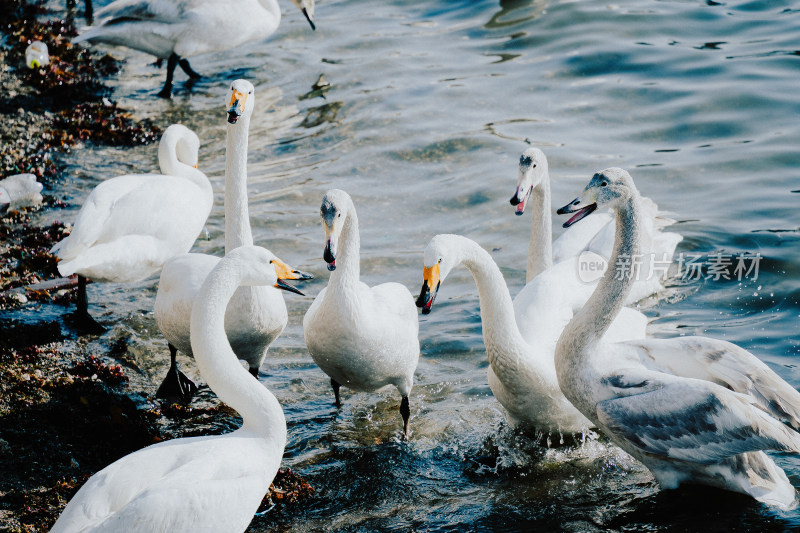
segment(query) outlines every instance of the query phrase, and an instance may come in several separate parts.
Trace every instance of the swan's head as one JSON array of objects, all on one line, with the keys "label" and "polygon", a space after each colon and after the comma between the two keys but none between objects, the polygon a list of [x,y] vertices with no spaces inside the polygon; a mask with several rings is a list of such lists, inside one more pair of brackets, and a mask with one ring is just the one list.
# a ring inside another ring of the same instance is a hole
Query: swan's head
[{"label": "swan's head", "polygon": [[291,272],[291,268],[278,258],[270,251],[264,248],[256,246],[241,246],[226,254],[223,260],[234,262],[241,276],[241,285],[254,286],[271,286],[297,294],[304,295],[301,291],[283,280],[297,278],[287,277]]},{"label": "swan's head", "polygon": [[314,18],[315,0],[292,0],[296,7],[298,7],[302,12],[311,26],[312,30],[315,30],[315,24],[313,18]]},{"label": "swan's head", "polygon": [[595,174],[580,196],[565,206],[557,210],[557,214],[566,214],[575,213],[572,217],[564,223],[563,227],[567,228],[581,220],[593,212],[599,207],[614,210],[637,193],[633,180],[627,171],[617,167],[611,167]]},{"label": "swan's head", "polygon": [[323,257],[327,264],[328,270],[333,271],[336,267],[336,260],[338,249],[338,245],[342,230],[347,220],[348,214],[352,205],[352,200],[346,192],[338,189],[333,189],[326,192],[321,205],[320,212],[323,228],[325,232],[326,244]]},{"label": "swan's head", "polygon": [[423,282],[419,297],[416,301],[417,307],[421,308],[423,314],[429,314],[441,284],[453,268],[460,260],[460,256],[454,248],[454,240],[461,237],[450,235],[441,234],[433,237],[426,247],[424,254]]},{"label": "swan's head", "polygon": [[[168,152],[175,150],[174,156],[179,162],[197,169],[199,160],[200,139],[192,130],[181,124],[171,124],[164,132],[161,138],[159,146],[159,159],[160,163],[172,160],[173,155]],[[162,172],[169,174],[174,172],[166,168],[162,165]]]},{"label": "swan's head", "polygon": [[510,200],[511,205],[516,206],[515,215],[522,215],[533,190],[537,186],[547,177],[548,171],[548,163],[545,154],[538,148],[530,147],[523,152],[519,159],[518,176],[518,182],[516,191]]},{"label": "swan's head", "polygon": [[231,90],[228,96],[227,105],[228,123],[235,125],[242,116],[250,117],[254,104],[254,87],[249,81],[242,79],[237,79],[231,85]]}]

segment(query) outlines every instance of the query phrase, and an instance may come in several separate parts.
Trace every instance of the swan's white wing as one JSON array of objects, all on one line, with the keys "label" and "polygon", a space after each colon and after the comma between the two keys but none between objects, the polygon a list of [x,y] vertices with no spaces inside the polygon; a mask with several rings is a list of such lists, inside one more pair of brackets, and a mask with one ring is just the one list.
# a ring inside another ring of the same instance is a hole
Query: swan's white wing
[{"label": "swan's white wing", "polygon": [[[513,301],[516,322],[524,339],[531,345],[547,345],[553,349],[561,333],[577,311],[582,308],[594,290],[596,282],[588,283],[581,281],[577,274],[580,265],[578,259],[573,258],[557,264],[539,275],[525,286]],[[605,342],[614,343],[632,339],[644,338],[648,318],[639,311],[629,308],[623,308],[603,337]]]},{"label": "swan's white wing", "polygon": [[145,174],[143,175],[130,175],[120,176],[100,183],[89,195],[82,205],[74,225],[73,230],[69,236],[52,247],[51,252],[56,254],[63,259],[72,259],[85,248],[95,243],[101,236],[108,220],[117,201],[138,187],[143,186],[147,187],[150,183],[163,178],[160,174]]},{"label": "swan's white wing", "polygon": [[[79,531],[89,528],[93,531],[244,531],[270,482],[265,461],[260,459],[264,452],[263,447],[253,447],[254,439],[237,438],[230,434],[222,437],[203,437],[179,439],[148,447],[124,457],[92,476],[71,500],[52,530],[53,533]],[[243,462],[242,457],[253,459]]]},{"label": "swan's white wing", "polygon": [[162,2],[150,0],[117,0],[97,11],[96,16],[98,20],[103,20],[102,25],[114,25],[122,22],[139,21],[145,21],[169,23],[179,22],[184,14],[191,6],[192,2],[180,0],[168,2]]},{"label": "swan's white wing", "polygon": [[701,380],[676,378],[652,371],[623,369],[603,378],[601,384],[620,396],[599,402],[596,407],[601,427],[617,438],[621,438],[643,453],[704,464],[710,464],[727,457],[751,451],[764,450],[800,451],[800,435],[759,409],[745,396]]},{"label": "swan's white wing", "polygon": [[[581,253],[587,250],[598,252],[590,244],[596,240],[600,243],[605,243],[608,239],[610,234],[611,244],[613,244],[614,231],[613,214],[606,212],[594,214],[568,229],[552,243],[553,263],[555,264],[574,257],[578,257]],[[608,257],[612,247],[608,246],[608,250],[604,257]]]},{"label": "swan's white wing", "polygon": [[640,361],[648,368],[680,376],[701,379],[716,383],[737,392],[749,395],[762,409],[796,429],[800,429],[800,393],[779,376],[763,362],[751,353],[732,343],[717,339],[695,336],[667,339],[646,339],[631,341],[626,344],[635,348]]},{"label": "swan's white wing", "polygon": [[393,282],[388,282],[372,287],[371,289],[376,305],[387,313],[387,321],[394,323],[412,325],[418,332],[418,314],[414,299],[408,288],[401,284]]}]

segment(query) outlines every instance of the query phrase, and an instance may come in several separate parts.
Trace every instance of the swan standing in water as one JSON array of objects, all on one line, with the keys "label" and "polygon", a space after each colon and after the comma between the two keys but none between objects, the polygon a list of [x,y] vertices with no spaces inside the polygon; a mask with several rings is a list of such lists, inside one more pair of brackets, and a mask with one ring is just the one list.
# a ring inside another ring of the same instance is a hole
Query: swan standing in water
[{"label": "swan standing in water", "polygon": [[203,228],[213,203],[213,193],[208,178],[196,168],[200,143],[197,135],[184,126],[176,124],[167,128],[160,141],[158,155],[160,168],[163,174],[140,174],[119,176],[100,183],[89,195],[82,206],[70,235],[54,245],[50,251],[59,257],[58,270],[63,277],[78,273],[79,287],[77,305],[77,316],[95,330],[101,328],[89,317],[86,293],[86,277],[95,281],[118,282],[131,282],[143,280],[158,271],[170,257],[188,252]]},{"label": "swan standing in water", "polygon": [[[425,315],[430,312],[440,286],[454,267],[464,265],[472,275],[478,287],[483,336],[489,362],[488,381],[493,394],[506,410],[510,424],[527,426],[548,433],[580,433],[593,425],[565,398],[558,385],[553,354],[558,336],[573,315],[573,308],[579,308],[591,294],[591,287],[576,280],[571,264],[562,263],[542,273],[531,281],[522,313],[515,313],[520,303],[518,298],[513,304],[503,276],[490,254],[472,240],[462,236],[439,234],[430,241],[424,252],[424,280],[417,304]],[[608,335],[610,339],[619,340],[645,337],[646,317],[637,311],[626,308]]]},{"label": "swan standing in water", "polygon": [[[265,40],[279,27],[281,12],[277,0],[239,0],[233,5],[222,0],[116,0],[97,11],[97,18],[102,20],[101,24],[89,28],[73,39],[73,44],[86,41],[124,46],[153,55],[160,60],[167,59],[167,72],[164,86],[158,96],[170,98],[174,71],[177,65],[193,80],[202,77],[190,67],[187,57],[235,48],[247,42]],[[314,0],[291,0],[303,12],[313,30]]]},{"label": "swan standing in water", "polygon": [[[159,397],[190,397],[196,389],[192,381],[177,369],[176,350],[192,356],[190,337],[190,317],[193,303],[205,278],[221,258],[204,254],[184,254],[169,260],[162,270],[155,305],[155,318],[161,332],[168,340],[171,359],[170,368],[157,393]],[[250,120],[255,106],[254,86],[246,80],[236,80],[231,85],[230,94],[226,96],[227,134],[225,183],[225,246],[226,254],[239,247],[254,245],[249,217],[247,189],[247,157]],[[281,333],[287,324],[288,316],[283,294],[272,286],[249,286],[239,288],[228,304],[225,323],[227,338],[238,358],[246,361],[252,374],[256,376],[271,344]],[[311,275],[293,269],[275,257],[274,262],[279,279],[312,279]]]},{"label": "swan standing in water", "polygon": [[639,254],[642,231],[642,200],[628,172],[612,167],[594,175],[581,196],[557,212],[575,214],[564,224],[567,228],[598,208],[608,207],[616,213],[616,232],[611,264],[619,266],[606,272],[591,298],[566,327],[556,346],[556,367],[560,388],[571,402],[618,445],[648,467],[663,488],[676,488],[682,483],[704,484],[746,494],[764,503],[787,510],[797,504],[796,492],[784,473],[763,450],[800,452],[800,435],[783,423],[800,429],[800,394],[756,357],[731,343],[703,337],[688,337],[607,343],[601,337],[622,307],[632,286],[634,274],[629,263],[617,261]]},{"label": "swan standing in water", "polygon": [[360,243],[357,214],[352,199],[343,190],[333,189],[325,193],[320,210],[326,241],[323,257],[332,273],[327,287],[320,292],[305,315],[303,323],[305,340],[311,356],[316,363],[331,379],[336,405],[340,406],[340,385],[359,391],[373,391],[387,385],[395,385],[402,396],[400,410],[403,420],[403,432],[407,438],[410,412],[409,397],[419,356],[418,318],[412,295],[406,287],[398,283],[385,283],[371,288],[360,280]]},{"label": "swan standing in water", "polygon": [[[579,268],[593,258],[590,254],[597,254],[603,258],[598,264],[606,264],[611,255],[614,235],[613,217],[609,212],[598,213],[584,225],[572,227],[552,242],[552,224],[549,167],[545,154],[538,148],[530,147],[521,154],[519,162],[517,189],[509,202],[516,207],[515,214],[522,215],[529,204],[532,208],[532,219],[526,276],[526,284],[535,278],[538,274],[563,261],[574,261],[573,276],[579,276]],[[629,305],[662,289],[661,279],[666,273],[666,267],[657,276],[657,265],[671,264],[676,245],[683,239],[678,233],[660,231],[663,227],[674,222],[659,215],[658,208],[654,202],[647,198],[643,198],[643,226],[646,232],[642,244],[642,271],[649,274],[638,279],[627,301]],[[526,288],[516,298],[525,298]]]},{"label": "swan standing in water", "polygon": [[203,376],[220,399],[238,412],[244,421],[240,429],[228,434],[174,439],[153,445],[125,456],[92,476],[70,501],[51,531],[55,533],[66,532],[135,531],[194,532],[199,531],[244,532],[278,470],[287,439],[286,421],[281,407],[274,395],[242,368],[226,339],[224,324],[226,304],[239,285],[272,285],[299,293],[296,289],[277,280],[272,254],[263,248],[246,246],[234,250],[219,262],[202,285],[192,312],[191,337],[197,364]]}]

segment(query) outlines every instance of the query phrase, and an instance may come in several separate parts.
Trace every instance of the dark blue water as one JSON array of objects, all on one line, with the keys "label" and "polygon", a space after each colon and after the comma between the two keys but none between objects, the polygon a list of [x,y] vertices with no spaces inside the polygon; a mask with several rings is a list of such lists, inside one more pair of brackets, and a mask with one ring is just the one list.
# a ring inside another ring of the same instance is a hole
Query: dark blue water
[{"label": "dark blue water", "polygon": [[[204,142],[200,167],[212,175],[218,200],[208,224],[209,239],[197,243],[196,250],[220,254],[223,247],[224,96],[231,78],[246,77],[255,83],[258,99],[250,139],[251,214],[257,241],[295,266],[317,274],[307,291],[314,296],[327,282],[318,207],[325,189],[339,187],[353,195],[361,223],[362,277],[369,285],[391,280],[419,290],[423,248],[435,232],[462,233],[492,251],[514,295],[524,283],[529,219],[515,217],[507,201],[515,189],[518,154],[529,144],[542,148],[549,157],[555,205],[563,205],[579,192],[593,172],[613,165],[629,169],[641,191],[679,221],[673,228],[685,237],[678,250],[705,263],[712,254],[760,254],[759,273],[739,280],[675,279],[666,293],[643,304],[654,335],[704,334],[733,341],[754,352],[795,387],[800,386],[797,327],[800,314],[800,253],[798,228],[800,116],[800,2],[741,2],[624,0],[614,3],[566,1],[385,1],[320,1],[315,34],[287,1],[282,26],[271,40],[230,53],[193,59],[193,67],[209,76],[190,92],[179,83],[171,103],[152,98],[163,80],[146,56],[117,48],[128,60],[113,98],[164,125],[180,120],[196,130]],[[252,531],[778,531],[800,529],[800,511],[779,513],[742,496],[704,489],[661,492],[645,469],[602,441],[589,441],[581,449],[546,448],[506,429],[502,410],[488,388],[476,288],[463,268],[449,276],[433,313],[421,319],[422,356],[412,397],[412,439],[401,441],[397,391],[345,395],[342,411],[334,410],[328,381],[306,353],[300,321],[312,298],[287,298],[291,322],[263,367],[263,381],[282,401],[290,427],[284,464],[304,475],[318,489],[315,498],[289,514],[274,513],[253,522]],[[130,335],[131,351],[144,371],[140,386],[155,388],[167,364],[165,349],[152,317],[155,279],[133,286],[92,286],[89,296],[102,304],[96,314],[120,321],[99,343]],[[154,147],[74,151],[72,188],[76,201],[101,177],[154,168]],[[325,98],[303,98],[321,73],[333,84]],[[795,485],[800,487],[800,458],[777,456]]]}]

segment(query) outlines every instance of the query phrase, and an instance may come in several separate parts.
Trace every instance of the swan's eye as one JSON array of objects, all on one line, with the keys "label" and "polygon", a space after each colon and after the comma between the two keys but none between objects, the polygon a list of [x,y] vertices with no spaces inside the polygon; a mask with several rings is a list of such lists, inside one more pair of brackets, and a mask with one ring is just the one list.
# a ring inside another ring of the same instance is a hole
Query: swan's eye
[{"label": "swan's eye", "polygon": [[438,263],[441,263],[443,259],[444,258],[439,258],[438,261]]},{"label": "swan's eye", "polygon": [[340,218],[341,218],[341,213],[337,214],[337,217]]}]

